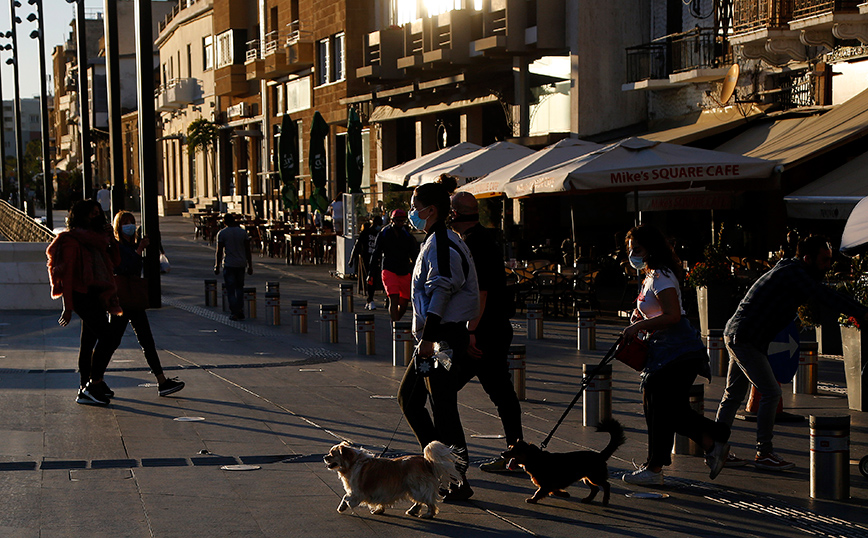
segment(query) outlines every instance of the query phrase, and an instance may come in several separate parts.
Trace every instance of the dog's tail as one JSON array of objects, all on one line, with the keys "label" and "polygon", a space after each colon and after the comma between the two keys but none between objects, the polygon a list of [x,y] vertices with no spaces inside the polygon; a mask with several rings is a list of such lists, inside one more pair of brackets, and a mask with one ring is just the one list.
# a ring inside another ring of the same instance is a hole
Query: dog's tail
[{"label": "dog's tail", "polygon": [[425,447],[423,452],[424,458],[432,464],[435,474],[440,481],[443,487],[447,487],[451,483],[461,484],[462,479],[457,467],[459,462],[459,458],[455,453],[454,449],[438,441],[433,441]]},{"label": "dog's tail", "polygon": [[609,444],[600,453],[604,460],[608,460],[611,455],[622,445],[626,442],[623,427],[617,420],[611,418],[600,421],[597,427],[597,432],[606,432],[610,433],[611,437]]}]

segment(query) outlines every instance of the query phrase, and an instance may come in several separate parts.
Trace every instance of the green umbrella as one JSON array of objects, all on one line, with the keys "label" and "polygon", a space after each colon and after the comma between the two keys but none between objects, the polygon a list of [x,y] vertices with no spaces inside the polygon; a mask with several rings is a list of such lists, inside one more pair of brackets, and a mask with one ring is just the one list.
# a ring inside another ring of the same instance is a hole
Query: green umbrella
[{"label": "green umbrella", "polygon": [[329,133],[329,126],[320,113],[316,111],[313,119],[310,133],[309,164],[311,179],[314,188],[310,198],[311,214],[317,210],[324,214],[328,206],[328,202],[325,189],[327,181],[326,163],[325,142],[325,138]]},{"label": "green umbrella", "polygon": [[360,119],[355,109],[351,108],[348,114],[345,161],[347,182],[350,193],[362,193],[361,185],[364,162],[362,152],[362,138],[361,133],[362,127]]},{"label": "green umbrella", "polygon": [[278,144],[278,169],[282,185],[281,190],[281,196],[283,201],[284,209],[291,211],[299,208],[297,174],[298,176],[298,155],[297,129],[289,114],[284,114],[282,121]]}]

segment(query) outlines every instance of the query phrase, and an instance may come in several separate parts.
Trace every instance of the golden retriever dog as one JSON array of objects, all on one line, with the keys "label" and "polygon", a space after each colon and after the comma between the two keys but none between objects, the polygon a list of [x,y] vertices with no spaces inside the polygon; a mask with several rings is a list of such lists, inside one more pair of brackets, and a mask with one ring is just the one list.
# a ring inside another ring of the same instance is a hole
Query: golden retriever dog
[{"label": "golden retriever dog", "polygon": [[[362,504],[369,507],[372,514],[381,514],[396,502],[408,499],[415,503],[405,512],[409,515],[432,519],[437,512],[436,504],[441,486],[447,489],[450,482],[460,483],[460,475],[456,468],[457,458],[451,448],[440,442],[434,440],[424,448],[423,455],[406,456],[392,459],[377,457],[367,451],[351,447],[346,441],[334,446],[323,458],[327,468],[337,472],[346,492],[337,509],[338,513]],[[427,506],[427,512],[421,513],[422,505]]]},{"label": "golden retriever dog", "polygon": [[606,461],[625,441],[623,428],[617,420],[609,419],[600,422],[596,431],[610,433],[610,442],[602,452],[588,451],[577,451],[565,453],[551,453],[520,440],[501,455],[508,461],[507,467],[513,470],[519,468],[524,469],[538,489],[526,502],[535,503],[546,496],[569,497],[566,487],[580,480],[587,484],[591,490],[588,496],[582,499],[582,503],[591,503],[601,487],[603,491],[602,505],[607,506],[610,496],[609,475]]}]

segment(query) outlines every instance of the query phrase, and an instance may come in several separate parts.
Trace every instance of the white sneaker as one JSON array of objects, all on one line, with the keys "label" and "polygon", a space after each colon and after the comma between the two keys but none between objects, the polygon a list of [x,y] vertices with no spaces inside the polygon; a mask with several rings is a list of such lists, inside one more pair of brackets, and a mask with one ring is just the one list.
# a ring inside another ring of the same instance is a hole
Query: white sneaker
[{"label": "white sneaker", "polygon": [[377,310],[377,308],[376,304],[372,301],[370,302],[368,302],[365,307],[366,310],[370,310],[372,311]]},{"label": "white sneaker", "polygon": [[660,486],[664,484],[664,477],[663,472],[655,472],[643,467],[631,473],[626,473],[622,476],[622,480],[626,483],[633,485],[650,486]]}]

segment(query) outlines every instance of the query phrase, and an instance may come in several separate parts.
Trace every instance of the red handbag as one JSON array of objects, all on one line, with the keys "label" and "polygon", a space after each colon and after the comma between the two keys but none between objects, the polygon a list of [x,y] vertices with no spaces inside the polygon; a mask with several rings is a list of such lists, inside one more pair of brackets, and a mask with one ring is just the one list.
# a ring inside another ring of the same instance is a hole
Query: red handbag
[{"label": "red handbag", "polygon": [[631,339],[627,339],[622,336],[617,344],[615,352],[615,359],[625,364],[636,371],[642,371],[646,365],[648,352],[648,344],[636,335]]}]

